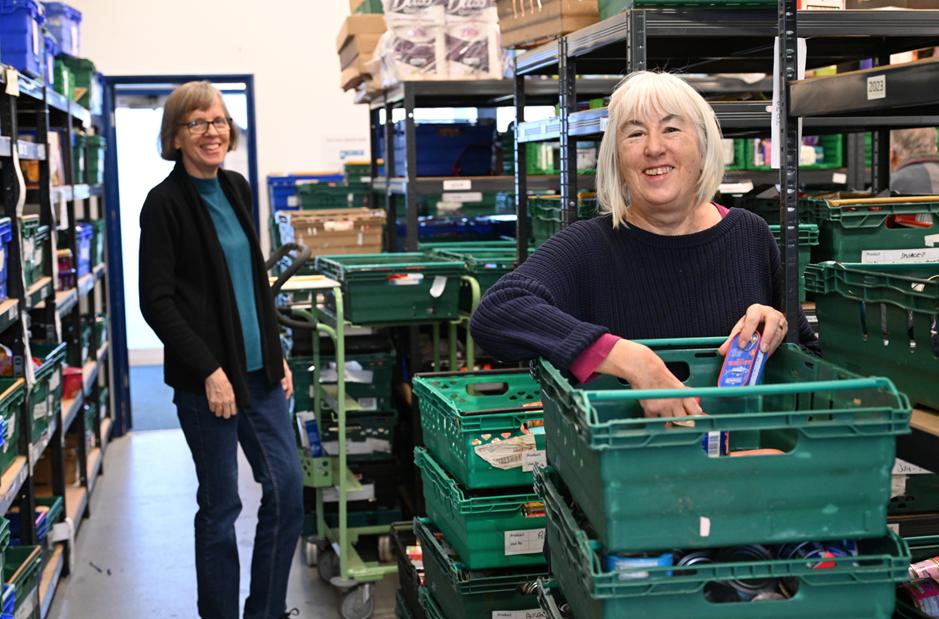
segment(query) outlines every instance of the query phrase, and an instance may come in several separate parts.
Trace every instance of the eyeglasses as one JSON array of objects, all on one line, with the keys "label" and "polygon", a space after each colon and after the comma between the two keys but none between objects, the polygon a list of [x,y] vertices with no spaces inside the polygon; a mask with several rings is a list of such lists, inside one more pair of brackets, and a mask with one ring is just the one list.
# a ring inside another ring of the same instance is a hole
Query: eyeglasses
[{"label": "eyeglasses", "polygon": [[232,118],[227,118],[219,117],[212,121],[198,120],[187,123],[180,123],[180,126],[186,126],[192,135],[201,135],[207,133],[209,124],[213,125],[218,133],[226,133],[230,131]]}]

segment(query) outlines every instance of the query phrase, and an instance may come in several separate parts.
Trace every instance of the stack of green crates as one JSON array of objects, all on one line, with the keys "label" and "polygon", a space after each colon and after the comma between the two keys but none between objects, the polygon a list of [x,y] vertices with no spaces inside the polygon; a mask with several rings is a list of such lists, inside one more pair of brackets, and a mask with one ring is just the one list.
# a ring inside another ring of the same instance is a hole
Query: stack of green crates
[{"label": "stack of green crates", "polygon": [[430,255],[438,259],[452,261],[463,261],[466,267],[466,274],[475,279],[478,284],[478,297],[474,300],[471,287],[465,283],[461,288],[460,301],[460,310],[469,313],[475,310],[474,302],[478,303],[483,294],[503,276],[516,268],[518,260],[518,254],[515,247],[495,248],[489,248],[486,241],[478,242],[481,247],[477,249],[458,243],[452,244],[459,246],[452,249],[443,247],[433,250]]},{"label": "stack of green crates", "polygon": [[52,554],[53,544],[48,541],[48,535],[51,531],[54,524],[62,520],[64,512],[64,498],[56,496],[49,496],[45,497],[36,497],[35,502],[37,512],[46,511],[45,522],[46,537],[39,539],[40,545],[44,546],[42,557],[42,565],[44,568]]},{"label": "stack of green crates", "polygon": [[60,58],[56,58],[54,62],[54,91],[66,97],[71,101],[75,101],[75,89],[76,83],[75,76],[66,64]]},{"label": "stack of green crates", "polygon": [[[807,616],[885,618],[893,606],[896,582],[905,579],[910,556],[904,542],[885,527],[897,435],[909,432],[910,402],[887,378],[864,378],[802,352],[796,345],[783,345],[767,360],[761,386],[715,389],[724,358],[716,352],[724,338],[644,341],[669,366],[686,377],[684,395],[698,398],[707,416],[696,417],[694,426],[671,424],[667,418],[645,418],[640,401],[653,394],[631,390],[614,376],[601,376],[585,390],[575,388],[546,360],[535,368],[541,384],[549,467],[535,469],[535,490],[545,503],[552,570],[575,618],[596,619],[627,617],[750,617],[799,618]],[[804,559],[767,559],[695,564],[692,571],[671,567],[672,552],[757,545],[772,548],[779,544],[843,539],[857,540],[858,555],[835,558],[823,571]],[[705,599],[708,582],[734,586],[733,581],[785,576],[798,592],[790,599],[762,601],[757,612],[742,604],[716,604]],[[665,566],[610,570],[608,555],[669,558]],[[775,454],[734,457],[707,453],[710,433],[725,433],[729,453],[770,449]],[[654,397],[676,397],[666,389]]]},{"label": "stack of green crates", "polygon": [[86,183],[86,147],[87,141],[84,133],[77,132],[73,134],[73,147],[72,151],[73,165],[72,176],[73,174],[73,183],[78,184]]},{"label": "stack of green crates", "polygon": [[106,140],[103,136],[97,135],[91,135],[86,138],[88,149],[87,168],[88,166],[88,182],[91,184],[104,184],[104,168],[105,160]]},{"label": "stack of green crates", "polygon": [[26,619],[39,619],[41,608],[39,597],[39,584],[42,562],[42,546],[16,546],[7,548],[4,553],[3,572],[4,583],[15,587],[15,617]]},{"label": "stack of green crates", "polygon": [[[536,247],[540,247],[549,238],[562,229],[562,210],[561,197],[557,195],[547,196],[529,197],[528,206],[531,219],[532,238]],[[589,219],[597,215],[598,204],[594,193],[579,193],[578,198],[578,220]]]},{"label": "stack of green crates", "polygon": [[[464,271],[463,263],[430,260],[416,253],[357,254],[334,256],[316,256],[315,270],[341,284],[345,320],[361,326],[451,320],[459,317],[459,300],[460,278]],[[325,309],[331,312],[336,312],[336,299],[332,293],[326,295]]]},{"label": "stack of green crates", "polygon": [[[414,528],[423,549],[424,585],[446,618],[489,617],[496,610],[524,611],[535,608],[534,599],[519,594],[517,587],[547,573],[543,551],[545,518],[543,504],[532,491],[532,465],[544,459],[543,416],[539,386],[525,370],[420,374],[413,379],[414,394],[419,402],[425,448],[415,448],[415,463],[421,471],[426,510],[429,520],[415,520]],[[434,534],[437,529],[456,554],[446,553]],[[425,606],[430,617],[434,610]]]},{"label": "stack of green crates", "polygon": [[22,265],[27,289],[42,277],[43,248],[48,239],[49,233],[48,226],[40,226],[39,215],[25,215],[20,218],[21,226],[21,247]]},{"label": "stack of green crates", "polygon": [[19,413],[20,407],[26,397],[26,384],[24,379],[0,378],[0,416],[2,416],[5,429],[2,446],[0,446],[0,472],[5,472],[13,463],[19,453]]},{"label": "stack of green crates", "polygon": [[61,408],[63,387],[62,364],[66,356],[67,344],[46,344],[32,341],[30,345],[33,356],[41,360],[43,364],[35,370],[35,382],[29,394],[29,407],[32,426],[31,431],[31,443],[36,443],[48,427],[49,419],[58,415]]},{"label": "stack of green crates", "polygon": [[93,228],[92,253],[91,251],[92,267],[104,262],[105,250],[105,239],[106,221],[102,219],[90,221]]},{"label": "stack of green crates", "polygon": [[91,109],[92,105],[92,91],[95,86],[94,84],[96,72],[95,66],[93,62],[87,59],[76,58],[63,55],[58,58],[66,65],[73,74],[75,83],[76,93],[78,89],[83,89],[83,93],[75,99],[79,105],[87,109]]},{"label": "stack of green crates", "polygon": [[352,206],[352,193],[346,184],[332,182],[313,182],[297,183],[296,192],[300,202],[301,209],[306,210],[344,208]]},{"label": "stack of green crates", "polygon": [[939,295],[939,265],[905,263],[864,264],[832,262],[809,265],[806,274],[806,291],[814,293],[820,335],[823,339],[825,359],[860,374],[886,376],[916,404],[939,409],[939,384],[936,380],[939,362],[936,355],[935,324]]}]

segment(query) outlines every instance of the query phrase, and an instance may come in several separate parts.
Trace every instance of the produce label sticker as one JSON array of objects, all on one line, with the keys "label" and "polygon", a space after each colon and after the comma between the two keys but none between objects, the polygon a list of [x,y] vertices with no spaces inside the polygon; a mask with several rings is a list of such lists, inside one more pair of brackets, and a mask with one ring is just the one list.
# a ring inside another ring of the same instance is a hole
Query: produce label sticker
[{"label": "produce label sticker", "polygon": [[543,549],[545,537],[545,528],[537,529],[509,531],[505,531],[505,556],[509,556],[541,553]]}]

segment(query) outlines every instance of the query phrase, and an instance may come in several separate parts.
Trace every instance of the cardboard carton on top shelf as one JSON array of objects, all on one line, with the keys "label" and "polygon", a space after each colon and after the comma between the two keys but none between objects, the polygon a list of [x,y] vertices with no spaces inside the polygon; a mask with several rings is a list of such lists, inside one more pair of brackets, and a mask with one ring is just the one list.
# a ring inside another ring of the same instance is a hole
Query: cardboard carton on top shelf
[{"label": "cardboard carton on top shelf", "polygon": [[586,27],[599,21],[599,13],[597,0],[542,0],[538,3],[520,2],[516,0],[496,0],[503,47],[510,48],[529,48]]},{"label": "cardboard carton on top shelf", "polygon": [[340,69],[345,69],[359,57],[366,56],[366,60],[372,56],[381,37],[381,33],[358,34],[349,39],[339,52]]},{"label": "cardboard carton on top shelf", "polygon": [[351,15],[346,18],[337,37],[337,43],[336,48],[338,54],[348,42],[350,38],[363,34],[382,34],[386,29],[384,16],[380,14],[360,14],[356,15]]}]

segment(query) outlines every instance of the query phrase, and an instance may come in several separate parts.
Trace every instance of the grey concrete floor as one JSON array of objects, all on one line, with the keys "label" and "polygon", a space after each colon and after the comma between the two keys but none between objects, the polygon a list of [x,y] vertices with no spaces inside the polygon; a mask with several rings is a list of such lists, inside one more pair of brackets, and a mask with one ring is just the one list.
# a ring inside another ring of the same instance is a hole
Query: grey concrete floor
[{"label": "grey concrete floor", "polygon": [[[111,442],[105,458],[103,475],[99,478],[90,502],[90,517],[80,524],[71,576],[60,581],[47,619],[106,619],[154,617],[197,618],[193,519],[196,509],[195,494],[197,485],[191,456],[181,430],[132,433]],[[299,608],[299,619],[336,619],[339,594],[319,579],[315,569],[304,566],[299,545],[288,588],[288,608]],[[243,511],[236,525],[241,563],[242,603],[248,594],[250,559],[261,489],[253,480],[247,461],[240,455],[239,474]],[[394,618],[394,592],[398,585],[397,576],[387,577],[373,589],[376,600],[375,619]],[[105,570],[99,573],[91,563]]]}]

